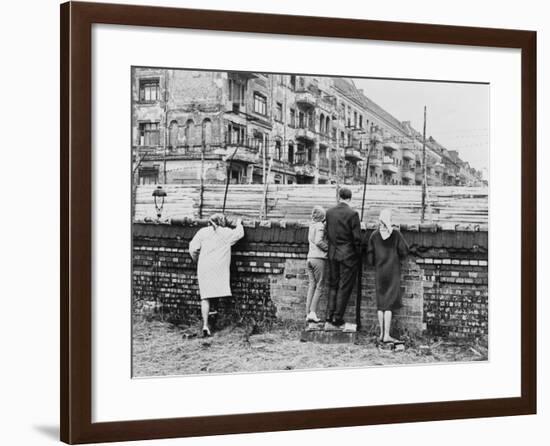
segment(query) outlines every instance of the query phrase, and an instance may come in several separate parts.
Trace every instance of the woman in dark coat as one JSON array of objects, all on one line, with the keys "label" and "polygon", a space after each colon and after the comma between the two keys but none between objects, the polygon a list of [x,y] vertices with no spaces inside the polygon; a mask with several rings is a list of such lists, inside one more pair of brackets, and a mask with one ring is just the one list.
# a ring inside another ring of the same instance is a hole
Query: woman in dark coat
[{"label": "woman in dark coat", "polygon": [[401,233],[392,227],[391,209],[385,209],[380,212],[379,223],[379,228],[373,232],[369,239],[367,249],[367,262],[375,267],[377,312],[380,330],[379,340],[383,342],[400,342],[390,336],[390,329],[392,317],[392,311],[401,307],[401,260],[407,256],[409,248]]}]

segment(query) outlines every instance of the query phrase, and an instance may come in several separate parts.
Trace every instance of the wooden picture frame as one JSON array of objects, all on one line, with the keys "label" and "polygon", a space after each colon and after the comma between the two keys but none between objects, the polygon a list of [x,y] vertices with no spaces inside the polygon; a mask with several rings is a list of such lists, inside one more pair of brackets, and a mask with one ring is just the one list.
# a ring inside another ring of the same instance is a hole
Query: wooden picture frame
[{"label": "wooden picture frame", "polygon": [[[453,419],[534,414],[536,410],[536,112],[536,32],[528,31],[327,18],[105,4],[70,2],[61,5],[61,296],[61,440],[70,444],[239,433]],[[312,410],[93,423],[92,417],[92,144],[91,108],[92,104],[92,24],[108,24],[312,36],[477,46],[521,49],[522,180],[521,204],[521,397],[374,406],[318,409]]]}]

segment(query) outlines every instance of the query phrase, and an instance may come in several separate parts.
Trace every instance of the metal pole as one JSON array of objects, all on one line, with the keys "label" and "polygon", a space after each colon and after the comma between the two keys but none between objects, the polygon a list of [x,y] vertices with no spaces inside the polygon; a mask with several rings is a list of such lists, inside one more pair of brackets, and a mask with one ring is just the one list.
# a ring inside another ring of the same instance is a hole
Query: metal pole
[{"label": "metal pole", "polygon": [[336,201],[339,202],[340,179],[340,142],[339,140],[340,130],[339,126],[340,122],[340,117],[338,107],[336,112],[337,120],[336,143]]},{"label": "metal pole", "polygon": [[271,171],[273,160],[273,155],[269,149],[269,139],[267,137],[264,145],[265,149],[265,153],[264,162],[266,162],[265,157],[269,155],[269,159],[268,163],[267,170],[264,174],[264,187],[262,205],[261,209],[264,212],[260,212],[260,218],[266,220],[267,218],[267,204],[268,202],[267,197],[269,181],[269,178]]},{"label": "metal pole", "polygon": [[[226,176],[226,181],[224,195],[222,213],[225,213],[227,195],[229,186],[232,163],[234,157],[237,152],[239,145],[238,147],[238,144],[233,153],[229,159],[229,162],[227,167]],[[227,150],[227,143],[226,145],[226,152]]]},{"label": "metal pole", "polygon": [[[358,268],[357,283],[357,287],[356,306],[355,311],[357,330],[360,330],[361,326],[361,312],[362,290],[362,276],[363,268],[362,253],[360,252]],[[365,199],[366,195],[366,190],[368,182],[368,176],[370,165],[370,160],[371,146],[374,141],[372,139],[367,152],[367,161],[363,187],[363,191],[361,213],[361,222],[363,222],[364,216]]]},{"label": "metal pole", "polygon": [[163,168],[164,184],[167,184],[167,142],[168,134],[167,136],[168,130],[168,103],[167,105],[168,99],[168,70],[165,70],[165,80],[164,103],[164,140],[163,138],[164,146],[164,153]]},{"label": "metal pole", "polygon": [[200,181],[200,185],[199,208],[199,219],[202,219],[203,215],[203,211],[204,191],[204,154],[205,150],[204,137],[202,138],[201,151],[201,164]]},{"label": "metal pole", "polygon": [[273,158],[271,155],[268,165],[268,177],[264,185],[263,202],[263,212],[260,217],[261,218],[265,220],[267,220],[268,214],[268,197],[269,177],[273,162]]},{"label": "metal pole", "polygon": [[427,173],[426,164],[426,106],[424,106],[424,112],[423,135],[422,158],[422,169],[423,167],[422,176],[422,190],[421,211],[421,223],[424,223],[425,219],[426,194]]},{"label": "metal pole", "polygon": [[[364,212],[365,202],[366,192],[367,182],[370,164],[370,158],[371,146],[370,144],[369,147],[367,151],[367,157],[366,170],[364,179],[363,192],[362,200],[361,215],[361,221],[363,221],[364,216]],[[371,145],[373,142],[371,139]]]}]

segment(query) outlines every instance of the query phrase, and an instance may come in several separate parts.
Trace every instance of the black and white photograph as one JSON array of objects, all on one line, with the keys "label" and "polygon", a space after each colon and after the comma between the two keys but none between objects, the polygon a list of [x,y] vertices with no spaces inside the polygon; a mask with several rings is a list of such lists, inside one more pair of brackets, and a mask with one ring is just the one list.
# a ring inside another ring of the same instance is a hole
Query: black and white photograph
[{"label": "black and white photograph", "polygon": [[489,361],[489,294],[488,290],[490,87],[488,83],[417,79],[362,78],[296,73],[273,73],[136,66],[131,68],[131,155],[132,253],[132,377],[314,370],[483,361]]},{"label": "black and white photograph", "polygon": [[550,132],[550,90],[544,82],[550,69],[550,17],[543,2],[461,2],[455,6],[435,0],[371,2],[172,0],[30,0],[6,3],[3,18],[3,148],[2,295],[2,441],[7,446],[87,445],[116,444],[202,446],[360,445],[457,446],[474,443],[516,446],[529,437],[546,438],[550,424],[550,395],[545,379],[550,373],[550,326],[543,317],[550,312],[550,283],[544,275],[550,269],[549,192]]}]

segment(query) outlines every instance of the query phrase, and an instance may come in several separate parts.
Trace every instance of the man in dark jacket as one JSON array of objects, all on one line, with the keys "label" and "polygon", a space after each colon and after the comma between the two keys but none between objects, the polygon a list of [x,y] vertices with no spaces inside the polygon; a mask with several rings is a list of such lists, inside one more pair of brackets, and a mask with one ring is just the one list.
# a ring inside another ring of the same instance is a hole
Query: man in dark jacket
[{"label": "man in dark jacket", "polygon": [[329,291],[326,322],[337,327],[344,325],[344,315],[351,293],[356,282],[361,248],[361,227],[359,215],[350,205],[352,194],[348,188],[341,188],[339,192],[340,203],[326,211],[326,228],[328,243]]}]

